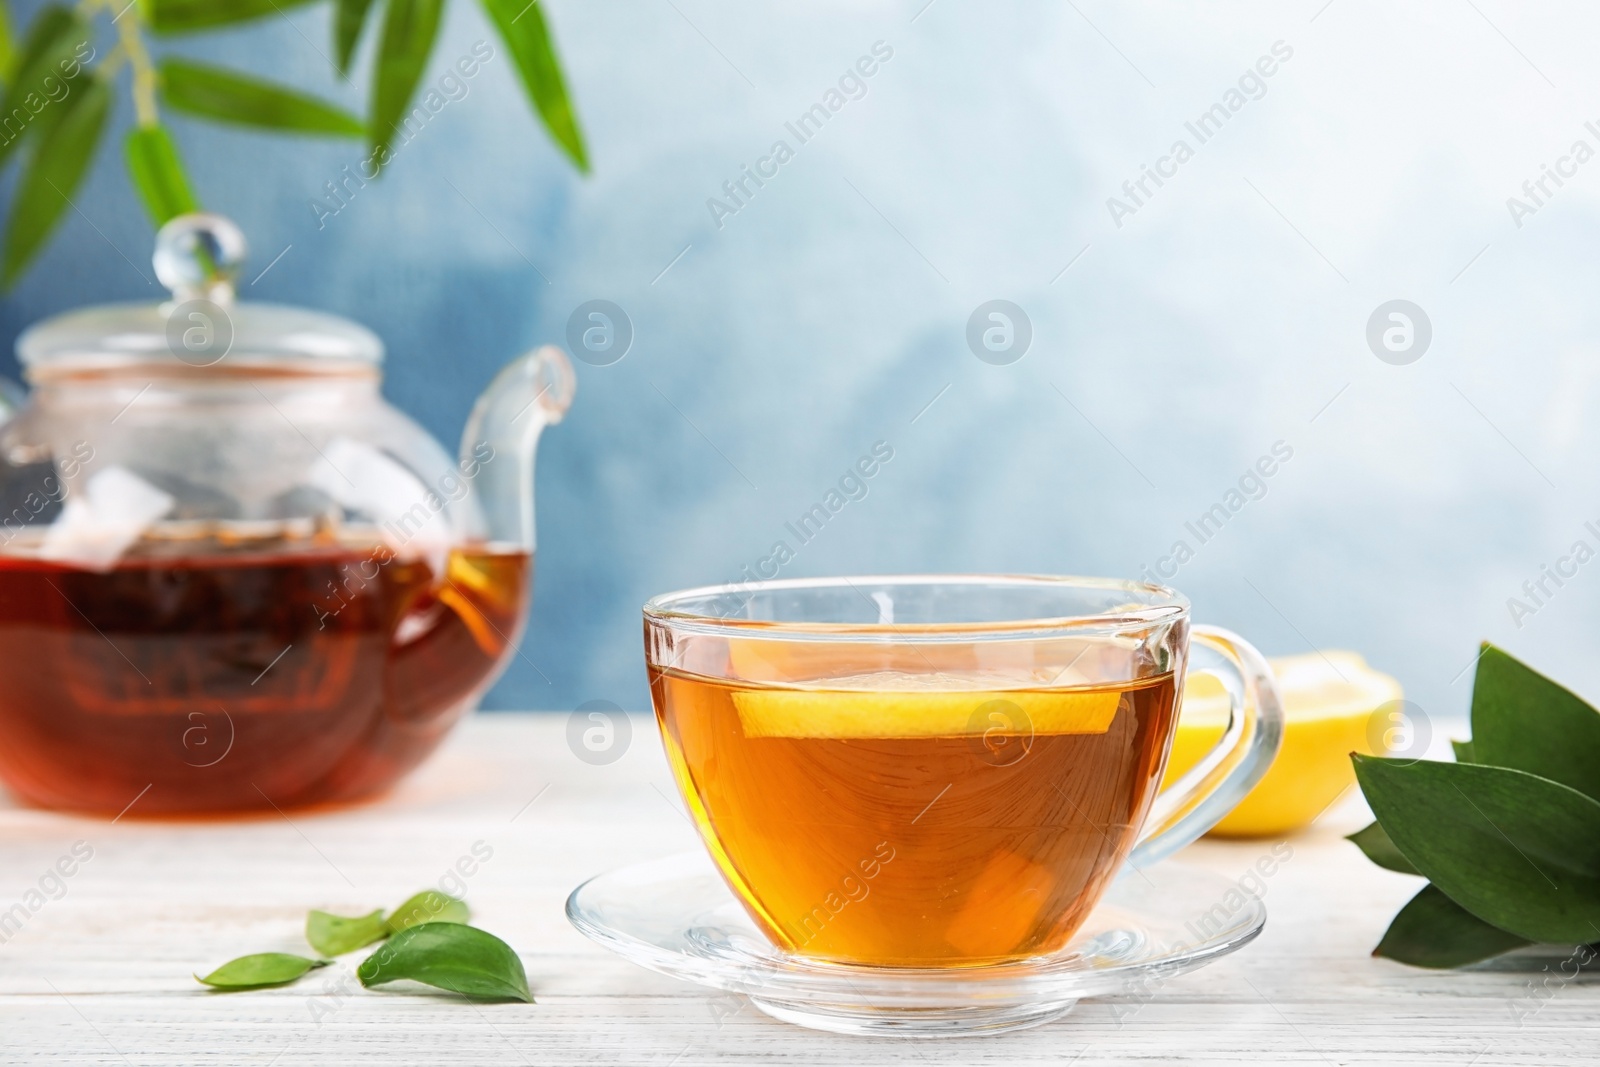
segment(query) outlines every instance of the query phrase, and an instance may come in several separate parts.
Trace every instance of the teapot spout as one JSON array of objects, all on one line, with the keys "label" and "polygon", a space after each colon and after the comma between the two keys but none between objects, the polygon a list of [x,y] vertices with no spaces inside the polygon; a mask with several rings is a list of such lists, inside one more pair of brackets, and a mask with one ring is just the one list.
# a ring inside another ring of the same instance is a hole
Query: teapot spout
[{"label": "teapot spout", "polygon": [[515,359],[501,370],[477,400],[463,432],[459,451],[463,472],[476,471],[474,481],[493,542],[520,546],[530,552],[535,548],[534,505],[534,472],[537,443],[543,428],[561,421],[572,402],[576,381],[572,364],[560,349],[547,345]]}]

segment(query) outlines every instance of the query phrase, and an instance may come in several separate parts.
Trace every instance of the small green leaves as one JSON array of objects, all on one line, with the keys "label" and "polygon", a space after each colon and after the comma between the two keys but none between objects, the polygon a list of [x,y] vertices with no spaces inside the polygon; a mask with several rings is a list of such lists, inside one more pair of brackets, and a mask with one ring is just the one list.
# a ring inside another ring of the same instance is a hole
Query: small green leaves
[{"label": "small green leaves", "polygon": [[470,917],[468,907],[463,901],[434,890],[425,890],[414,895],[399,906],[388,916],[387,925],[391,931],[395,932],[426,923],[439,922],[466,924]]},{"label": "small green leaves", "polygon": [[471,914],[464,902],[435,890],[424,890],[409,898],[386,917],[381,909],[362,916],[345,917],[318,910],[309,912],[306,927],[306,940],[324,956],[337,956],[366,946],[407,928],[431,922],[466,924]]},{"label": "small green leaves", "polygon": [[105,127],[111,96],[103,82],[88,74],[79,79],[70,95],[56,106],[59,110],[46,125],[16,191],[5,237],[4,264],[0,282],[9,288],[35,256],[68,207],[86,173]]},{"label": "small green leaves", "polygon": [[1347,836],[1347,840],[1356,844],[1370,861],[1381,867],[1399,873],[1417,875],[1421,873],[1400,852],[1381,825],[1375,821],[1363,829]]},{"label": "small green leaves", "polygon": [[483,5],[511,53],[528,96],[552,137],[581,172],[588,172],[589,166],[582,137],[540,4],[537,0],[482,0]]},{"label": "small green leaves", "polygon": [[358,118],[315,98],[272,83],[180,59],[168,58],[159,65],[163,99],[172,108],[209,119],[248,126],[310,134],[361,137],[366,131]]},{"label": "small green leaves", "polygon": [[310,0],[139,0],[146,21],[155,32],[163,34],[176,34],[227,26],[277,14],[310,2]]},{"label": "small green leaves", "polygon": [[335,46],[339,71],[343,75],[348,75],[350,64],[373,0],[336,0],[335,29]]},{"label": "small green leaves", "polygon": [[363,962],[356,972],[363,986],[371,987],[406,979],[479,999],[533,1001],[521,960],[505,942],[476,928],[455,923],[432,922],[403,929]]},{"label": "small green leaves", "polygon": [[1526,940],[1482,921],[1453,901],[1435,886],[1427,885],[1395,917],[1373,955],[1420,967],[1435,968],[1453,968],[1480,961],[1528,944]]},{"label": "small green leaves", "polygon": [[426,67],[440,24],[443,0],[387,0],[386,15],[376,61],[373,65],[370,135],[375,163],[381,167],[388,159],[395,134],[400,127]]},{"label": "small green leaves", "polygon": [[193,193],[169,132],[161,125],[134,128],[127,136],[125,144],[127,166],[135,188],[139,193],[154,224],[158,228],[174,217],[199,210],[199,203]]},{"label": "small green leaves", "polygon": [[294,981],[311,970],[329,965],[329,960],[312,959],[285,953],[259,953],[238,958],[224,964],[205,976],[195,976],[199,982],[221,990],[238,991],[281,986]]},{"label": "small green leaves", "polygon": [[1369,804],[1398,849],[1445,894],[1479,918],[1530,941],[1585,943],[1600,937],[1600,803],[1562,784],[1521,771],[1500,767],[1431,762],[1411,762],[1355,756],[1356,774]]},{"label": "small green leaves", "polygon": [[384,919],[382,908],[358,917],[344,917],[318,910],[308,912],[305,933],[308,943],[323,956],[338,956],[366,946],[387,937],[391,931]]},{"label": "small green leaves", "polygon": [[[479,999],[533,1001],[522,962],[507,944],[486,932],[466,925],[468,910],[462,901],[431,889],[413,895],[386,918],[380,909],[361,916],[345,917],[315,910],[308,913],[305,930],[307,940],[322,956],[337,956],[380,941],[386,941],[363,962],[356,973],[367,988],[405,979]],[[236,958],[197,980],[214,988],[230,990],[256,989],[283,985],[333,961],[279,953],[265,953]]]},{"label": "small green leaves", "polygon": [[1492,645],[1485,645],[1478,661],[1471,706],[1473,762],[1518,769],[1554,780],[1600,800],[1600,713],[1582,699]]}]

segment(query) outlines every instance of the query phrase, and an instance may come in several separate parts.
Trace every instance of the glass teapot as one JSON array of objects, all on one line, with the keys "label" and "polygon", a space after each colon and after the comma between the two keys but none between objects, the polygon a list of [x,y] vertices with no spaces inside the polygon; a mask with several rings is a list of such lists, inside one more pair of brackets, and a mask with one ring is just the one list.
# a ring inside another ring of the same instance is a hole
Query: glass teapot
[{"label": "glass teapot", "polygon": [[506,365],[476,402],[455,458],[380,395],[382,342],[356,323],[310,310],[234,301],[232,284],[245,256],[244,236],[223,217],[193,214],[170,221],[157,236],[155,271],[174,297],[162,305],[121,304],[79,310],[34,325],[16,343],[32,396],[7,384],[0,438],[0,672],[0,778],[27,802],[54,808],[150,814],[281,808],[363,797],[388,786],[423,759],[490,685],[514,651],[526,617],[534,552],[533,469],[540,431],[564,417],[575,387],[573,368],[559,349],[544,347]]}]

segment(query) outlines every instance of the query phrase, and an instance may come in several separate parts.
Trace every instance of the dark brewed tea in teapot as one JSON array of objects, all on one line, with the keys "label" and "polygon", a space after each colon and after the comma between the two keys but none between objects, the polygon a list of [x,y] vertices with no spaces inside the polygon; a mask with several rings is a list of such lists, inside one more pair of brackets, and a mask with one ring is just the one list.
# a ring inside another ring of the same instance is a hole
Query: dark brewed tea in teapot
[{"label": "dark brewed tea in teapot", "polygon": [[245,537],[232,544],[141,544],[102,573],[22,554],[0,555],[0,667],[9,681],[0,691],[0,773],[23,798],[45,806],[116,813],[137,799],[140,814],[293,806],[359,797],[389,783],[420,760],[490,683],[520,635],[532,560],[524,550],[487,545],[452,548],[442,563],[343,538],[336,542],[286,551]]}]

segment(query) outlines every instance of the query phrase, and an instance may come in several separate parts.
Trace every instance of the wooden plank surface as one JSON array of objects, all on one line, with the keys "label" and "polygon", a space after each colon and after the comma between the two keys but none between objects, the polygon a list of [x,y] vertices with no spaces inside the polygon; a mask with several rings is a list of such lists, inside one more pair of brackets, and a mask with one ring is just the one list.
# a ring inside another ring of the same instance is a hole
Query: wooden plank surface
[{"label": "wooden plank surface", "polygon": [[[850,1038],[802,1030],[769,1019],[741,1002],[646,972],[588,943],[563,918],[564,898],[577,883],[601,870],[698,846],[673,791],[652,721],[636,716],[627,752],[610,765],[586,765],[567,747],[567,715],[478,715],[424,769],[379,803],[344,811],[201,823],[139,821],[134,810],[115,823],[14,808],[0,808],[0,911],[40,903],[0,948],[0,1063],[181,1064],[795,1064],[799,1065],[1045,1063],[1560,1064],[1600,1060],[1600,993],[1589,974],[1567,979],[1556,958],[1514,960],[1468,973],[1430,973],[1369,958],[1370,948],[1418,882],[1368,865],[1340,836],[1363,821],[1358,799],[1289,842],[1294,853],[1267,882],[1268,927],[1258,941],[1218,964],[1166,983],[1152,996],[1085,1001],[1055,1024],[1007,1036],[944,1042]],[[307,952],[300,933],[308,906],[353,913],[396,904],[412,891],[458,878],[479,924],[511,942],[526,962],[537,1005],[472,1005],[454,998],[361,991],[346,960],[285,989],[228,995],[208,994],[189,977],[239,954],[271,950]],[[1274,844],[1203,842],[1184,852],[1184,860],[1238,879]],[[478,842],[493,854],[467,877],[452,873]]]}]

